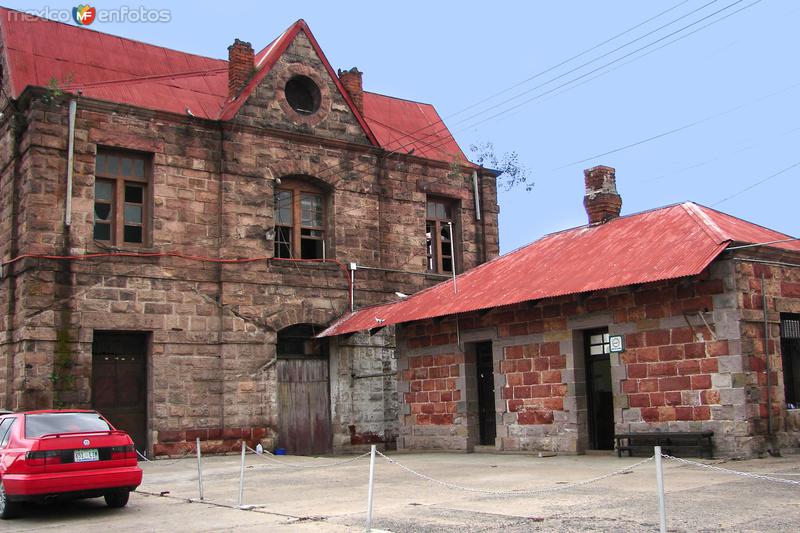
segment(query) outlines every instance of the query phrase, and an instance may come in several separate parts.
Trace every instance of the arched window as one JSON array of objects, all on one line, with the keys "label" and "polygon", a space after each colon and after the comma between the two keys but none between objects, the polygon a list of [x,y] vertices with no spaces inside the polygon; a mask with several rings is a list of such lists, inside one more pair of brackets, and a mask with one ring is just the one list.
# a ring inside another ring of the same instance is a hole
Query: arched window
[{"label": "arched window", "polygon": [[277,355],[280,357],[297,357],[326,358],[328,355],[328,346],[327,339],[318,339],[314,336],[323,329],[309,324],[297,324],[283,329],[278,332],[277,339]]},{"label": "arched window", "polygon": [[303,180],[289,178],[283,180],[275,190],[274,208],[275,212],[275,233],[274,256],[280,258],[322,259],[326,257],[325,244],[325,196],[322,190]]}]

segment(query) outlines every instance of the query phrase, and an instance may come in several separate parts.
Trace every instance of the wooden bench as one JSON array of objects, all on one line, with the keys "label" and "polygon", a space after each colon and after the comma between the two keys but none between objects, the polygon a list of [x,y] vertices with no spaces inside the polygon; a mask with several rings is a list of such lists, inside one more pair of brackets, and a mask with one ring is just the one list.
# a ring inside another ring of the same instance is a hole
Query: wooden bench
[{"label": "wooden bench", "polygon": [[633,456],[635,452],[643,452],[647,455],[653,454],[653,446],[662,446],[662,453],[676,456],[685,455],[702,457],[706,454],[712,459],[712,443],[713,431],[707,430],[705,431],[673,432],[653,432],[619,433],[615,435],[618,457],[622,457],[622,452],[627,451],[629,456]]}]

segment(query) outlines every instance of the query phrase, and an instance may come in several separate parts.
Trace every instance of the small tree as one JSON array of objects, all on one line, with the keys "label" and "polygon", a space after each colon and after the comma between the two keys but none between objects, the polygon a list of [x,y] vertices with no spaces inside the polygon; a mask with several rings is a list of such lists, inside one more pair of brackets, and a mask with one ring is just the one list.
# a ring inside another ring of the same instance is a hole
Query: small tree
[{"label": "small tree", "polygon": [[534,182],[530,180],[532,172],[529,168],[519,162],[519,157],[517,151],[507,152],[499,155],[496,151],[492,142],[487,141],[482,143],[474,144],[470,145],[470,150],[473,154],[474,158],[474,162],[482,166],[487,167],[500,172],[497,179],[498,187],[502,187],[507,191],[519,186],[524,186],[526,191],[531,191],[534,186]]}]

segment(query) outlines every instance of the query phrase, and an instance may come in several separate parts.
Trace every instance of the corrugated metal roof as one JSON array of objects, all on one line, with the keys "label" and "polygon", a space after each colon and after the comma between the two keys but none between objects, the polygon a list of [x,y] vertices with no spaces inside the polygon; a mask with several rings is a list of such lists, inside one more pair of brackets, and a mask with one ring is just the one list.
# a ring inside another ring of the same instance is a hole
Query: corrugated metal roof
[{"label": "corrugated metal roof", "polygon": [[[730,243],[759,243],[785,239],[789,236],[690,202],[613,219],[602,225],[580,227],[548,235],[530,244],[459,275],[456,280],[457,294],[451,279],[398,302],[367,308],[345,315],[319,335],[326,336],[350,333],[395,324],[462,313],[534,300],[696,275],[703,271]],[[800,252],[799,241],[772,245],[779,248]]]},{"label": "corrugated metal roof", "polygon": [[399,100],[372,93],[364,93],[365,118],[357,111],[304,20],[299,20],[254,56],[256,74],[235,100],[228,99],[227,61],[182,52],[63,23],[43,19],[0,7],[0,29],[9,72],[11,95],[16,99],[27,86],[47,87],[54,78],[60,87],[68,92],[80,90],[85,97],[131,105],[148,109],[184,114],[212,120],[230,120],[300,32],[305,33],[371,142],[388,150],[396,150],[413,140],[403,151],[407,152],[413,147],[417,156],[443,161],[465,160],[462,152],[432,106]]}]

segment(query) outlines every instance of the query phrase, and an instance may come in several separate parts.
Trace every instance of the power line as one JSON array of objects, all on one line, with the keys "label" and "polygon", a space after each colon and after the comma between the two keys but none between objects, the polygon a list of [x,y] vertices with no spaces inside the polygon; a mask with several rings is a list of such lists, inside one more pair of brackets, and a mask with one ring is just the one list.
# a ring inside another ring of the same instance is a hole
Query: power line
[{"label": "power line", "polygon": [[694,34],[722,21],[750,7],[754,4],[761,0],[740,8],[735,11],[708,23],[685,34],[680,36],[673,40],[663,44],[654,49],[647,52],[628,61],[622,63],[595,76],[593,76],[581,82],[563,90],[546,99],[548,101],[585,84],[637,61],[670,45],[689,37]]},{"label": "power line", "polygon": [[515,84],[465,107],[449,115],[444,118],[450,118],[458,115],[481,104],[491,100],[531,81],[595,50],[638,28],[687,3],[689,0],[684,0],[669,8],[599,43],[550,67],[535,74]]},{"label": "power line", "polygon": [[[472,128],[493,119],[506,114],[526,104],[539,99],[549,94],[603,69],[666,39],[675,35],[695,25],[744,1],[745,0],[738,0],[687,25],[641,47],[566,82],[495,114],[478,121],[456,131],[461,131]],[[764,0],[755,0],[755,1],[732,13],[730,15],[737,13],[755,5]],[[676,39],[661,46],[663,47],[678,41],[680,39]],[[711,24],[718,22],[728,17],[722,17]],[[444,130],[438,130],[429,135],[437,134]],[[512,101],[514,97],[506,101]],[[546,82],[540,86],[550,83]],[[710,24],[703,27],[711,26]]]},{"label": "power line", "polygon": [[703,118],[637,141],[617,148],[569,163],[553,169],[554,172],[575,165],[583,163],[637,146],[659,139],[672,134],[715,119],[734,112],[751,105],[783,93],[789,90],[800,86],[800,81],[772,93],[759,97],[754,100],[741,104],[720,112],[707,116]]},{"label": "power line", "polygon": [[726,197],[710,206],[713,207],[732,199],[758,186],[799,166],[800,166],[800,161],[798,161],[793,164],[777,172],[757,181],[749,186],[727,197]]},{"label": "power line", "polygon": [[[485,118],[462,129],[469,129],[510,112],[519,108],[526,104],[538,99],[549,94],[574,82],[584,78],[602,69],[618,62],[632,55],[679,33],[703,21],[744,1],[745,0],[738,0],[723,8],[701,18],[652,42],[624,55],[619,57],[608,63],[592,70],[549,90],[521,102],[500,112]],[[751,7],[764,0],[757,0],[746,7]]]},{"label": "power line", "polygon": [[[530,81],[602,46],[683,5],[685,1],[677,4],[635,25],[596,45],[549,68],[539,72],[503,91],[497,93],[448,116],[448,118],[459,114],[499,95]],[[697,12],[719,0],[713,0],[696,9],[671,21],[670,22],[619,47],[563,74],[527,91],[529,92],[549,83],[602,58],[680,20]],[[403,149],[415,143],[421,142],[448,129],[445,125],[442,118],[436,121],[398,137],[395,142],[408,138],[429,128],[442,125],[442,128],[400,145],[393,153],[399,153]],[[521,93],[477,114],[470,115],[455,124],[459,124],[492,109],[498,105],[502,105],[527,93]],[[324,168],[321,172],[334,169],[342,166],[344,162]],[[434,140],[426,146],[431,146],[440,140]]]}]

